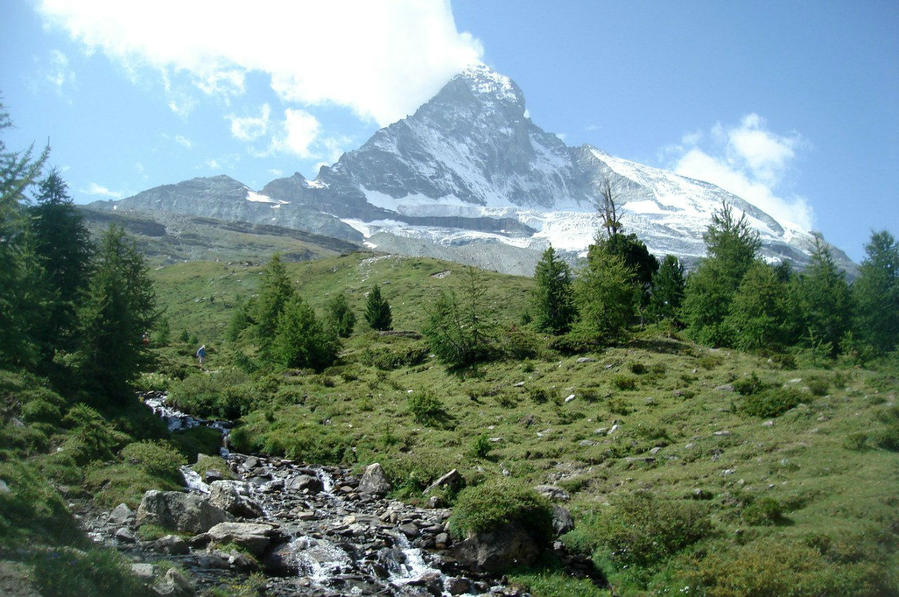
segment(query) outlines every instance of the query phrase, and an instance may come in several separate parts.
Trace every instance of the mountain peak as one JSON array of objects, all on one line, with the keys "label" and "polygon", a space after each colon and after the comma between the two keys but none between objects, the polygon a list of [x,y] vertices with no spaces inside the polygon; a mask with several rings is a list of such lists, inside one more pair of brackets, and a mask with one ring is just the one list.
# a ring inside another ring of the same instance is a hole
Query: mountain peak
[{"label": "mountain peak", "polygon": [[468,66],[453,79],[465,81],[475,94],[482,96],[490,96],[505,102],[524,104],[524,95],[518,86],[508,77],[499,73],[482,63],[477,63]]}]

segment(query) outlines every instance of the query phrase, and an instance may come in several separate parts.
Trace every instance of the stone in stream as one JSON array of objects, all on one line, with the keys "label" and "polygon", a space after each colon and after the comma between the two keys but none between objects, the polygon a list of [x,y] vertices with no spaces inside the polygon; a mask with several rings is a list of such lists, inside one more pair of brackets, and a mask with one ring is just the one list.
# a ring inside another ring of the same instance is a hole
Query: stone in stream
[{"label": "stone in stream", "polygon": [[134,513],[126,504],[121,503],[112,510],[109,514],[107,520],[110,524],[122,526],[134,520]]},{"label": "stone in stream", "polygon": [[290,478],[284,482],[284,491],[295,492],[306,490],[315,493],[323,491],[323,483],[318,477],[306,474],[301,474]]},{"label": "stone in stream", "polygon": [[244,548],[257,557],[261,557],[272,544],[284,538],[278,525],[266,523],[224,522],[211,527],[207,533],[214,544],[220,544],[233,543]]},{"label": "stone in stream", "polygon": [[511,568],[532,565],[543,549],[532,535],[519,525],[510,524],[493,531],[471,534],[464,540],[456,543],[451,551],[452,555],[464,566],[493,573],[502,572]]},{"label": "stone in stream", "polygon": [[231,520],[232,516],[225,511],[210,504],[206,497],[195,494],[179,492],[168,492],[156,490],[149,490],[144,495],[137,513],[136,522],[138,526],[145,524],[155,524],[167,529],[197,533],[201,533],[219,523]]},{"label": "stone in stream", "polygon": [[154,594],[162,596],[183,597],[190,597],[196,594],[195,588],[190,580],[181,572],[175,567],[168,569],[163,579],[153,585],[152,589]]},{"label": "stone in stream", "polygon": [[185,539],[176,535],[166,535],[152,542],[152,550],[173,555],[183,555],[189,553],[189,545]]},{"label": "stone in stream", "polygon": [[251,497],[248,483],[240,481],[219,480],[212,483],[210,487],[209,503],[236,516],[248,518],[257,518],[263,516],[263,511],[260,505]]},{"label": "stone in stream", "polygon": [[386,494],[391,490],[391,486],[380,464],[378,463],[373,463],[367,466],[358,485],[358,491],[365,494],[382,495]]}]

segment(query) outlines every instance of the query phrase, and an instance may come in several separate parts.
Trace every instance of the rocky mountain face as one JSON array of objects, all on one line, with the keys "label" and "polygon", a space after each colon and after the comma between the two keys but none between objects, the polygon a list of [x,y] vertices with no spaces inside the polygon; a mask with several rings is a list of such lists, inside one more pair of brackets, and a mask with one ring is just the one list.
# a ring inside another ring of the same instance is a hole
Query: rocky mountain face
[{"label": "rocky mountain face", "polygon": [[[573,259],[586,250],[600,224],[597,212],[601,185],[609,184],[626,232],[636,233],[658,257],[671,253],[691,263],[704,255],[703,233],[722,202],[728,202],[745,215],[761,237],[763,257],[770,261],[788,260],[800,268],[806,264],[815,240],[811,234],[787,222],[780,222],[757,207],[714,185],[610,155],[592,146],[569,147],[555,135],[541,130],[528,116],[523,93],[514,82],[484,66],[473,66],[455,77],[416,113],[376,132],[364,145],[343,155],[335,165],[322,167],[314,181],[297,174],[271,181],[257,192],[226,176],[197,179],[151,189],[117,202],[99,202],[96,207],[192,215],[292,228],[388,251],[450,259],[509,273],[530,275],[542,251],[550,244]],[[841,251],[833,250],[837,261],[850,271],[855,267]]]}]

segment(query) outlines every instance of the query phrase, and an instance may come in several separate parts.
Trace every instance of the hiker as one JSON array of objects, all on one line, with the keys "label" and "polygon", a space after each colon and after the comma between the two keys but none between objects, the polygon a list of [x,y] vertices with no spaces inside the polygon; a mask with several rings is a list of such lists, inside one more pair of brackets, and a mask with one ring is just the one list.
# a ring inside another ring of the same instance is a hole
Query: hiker
[{"label": "hiker", "polygon": [[199,361],[199,365],[202,367],[203,366],[205,362],[206,354],[205,345],[203,345],[197,350],[196,355]]}]

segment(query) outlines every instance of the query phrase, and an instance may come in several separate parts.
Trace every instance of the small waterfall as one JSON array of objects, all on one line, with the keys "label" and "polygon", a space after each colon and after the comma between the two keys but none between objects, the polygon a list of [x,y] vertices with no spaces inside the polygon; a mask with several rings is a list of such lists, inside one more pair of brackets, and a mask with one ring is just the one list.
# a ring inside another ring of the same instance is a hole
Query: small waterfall
[{"label": "small waterfall", "polygon": [[295,538],[291,541],[291,549],[296,559],[297,566],[301,575],[307,577],[313,582],[320,586],[327,586],[328,581],[336,575],[352,570],[354,566],[352,558],[335,544],[325,539],[316,539],[304,536]]},{"label": "small waterfall", "polygon": [[412,547],[404,534],[397,532],[389,533],[396,540],[396,547],[404,554],[404,560],[399,566],[390,570],[390,582],[396,585],[402,585],[421,578],[425,573],[441,573],[440,571],[428,565],[425,561],[421,549]]},{"label": "small waterfall", "polygon": [[203,481],[200,475],[187,465],[183,465],[179,469],[184,479],[186,488],[190,490],[208,494],[210,491],[210,486]]}]

